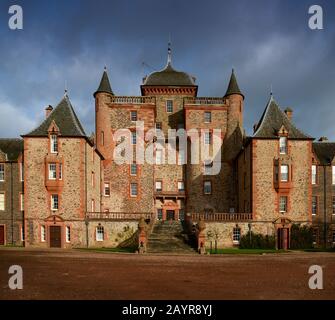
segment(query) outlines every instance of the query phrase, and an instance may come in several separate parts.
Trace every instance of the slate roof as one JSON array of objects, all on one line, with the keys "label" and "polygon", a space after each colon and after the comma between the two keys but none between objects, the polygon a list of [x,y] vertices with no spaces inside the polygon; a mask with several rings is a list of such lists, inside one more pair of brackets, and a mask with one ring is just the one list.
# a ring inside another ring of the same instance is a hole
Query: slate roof
[{"label": "slate roof", "polygon": [[7,155],[7,160],[10,161],[16,161],[21,153],[23,153],[23,140],[21,139],[0,138],[0,150]]},{"label": "slate roof", "polygon": [[97,90],[94,94],[94,96],[98,93],[102,92],[104,93],[108,93],[114,95],[114,94],[111,87],[107,72],[105,67],[100,83],[100,84]]},{"label": "slate roof", "polygon": [[335,142],[321,141],[323,142],[317,141],[319,142],[313,142],[312,147],[313,145],[313,150],[315,153],[318,159],[322,165],[328,165],[333,161],[335,154]]},{"label": "slate roof", "polygon": [[68,137],[86,137],[85,132],[76,114],[74,111],[68,96],[66,93],[63,98],[53,111],[50,114],[38,127],[29,133],[22,136],[48,136],[48,130],[53,120],[59,129],[60,135]]},{"label": "slate roof", "polygon": [[238,94],[242,96],[244,99],[244,95],[241,92],[239,88],[235,74],[233,68],[231,76],[227,89],[225,96],[225,97],[230,95],[233,94]]},{"label": "slate roof", "polygon": [[295,139],[310,139],[314,140],[314,139],[297,128],[294,124],[280,108],[271,94],[270,99],[257,126],[256,130],[253,135],[253,138],[278,138],[278,132],[283,125],[288,132],[288,138]]},{"label": "slate roof", "polygon": [[184,72],[178,71],[173,68],[169,61],[164,69],[160,71],[154,72],[147,76],[144,81],[143,86],[196,86],[195,82],[195,78]]}]

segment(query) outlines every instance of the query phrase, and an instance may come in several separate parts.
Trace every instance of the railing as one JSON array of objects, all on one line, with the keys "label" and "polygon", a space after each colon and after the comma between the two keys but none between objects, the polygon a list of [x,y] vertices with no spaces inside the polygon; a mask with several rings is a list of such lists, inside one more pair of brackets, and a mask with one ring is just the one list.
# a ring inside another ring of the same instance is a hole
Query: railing
[{"label": "railing", "polygon": [[205,221],[231,221],[235,222],[240,221],[248,221],[252,220],[252,213],[191,213],[191,217],[192,221],[196,221],[200,220],[200,218],[204,220]]},{"label": "railing", "polygon": [[217,104],[221,104],[219,105],[225,104],[225,98],[221,97],[187,97],[185,98],[184,99],[184,103],[187,104],[206,105]]},{"label": "railing", "polygon": [[152,217],[153,213],[135,213],[115,212],[87,212],[86,214],[86,218],[94,220],[113,220],[117,221],[128,220],[139,220],[142,216],[146,219],[150,219]]},{"label": "railing", "polygon": [[139,96],[112,96],[111,98],[111,102],[113,103],[122,104],[155,104],[155,97]]},{"label": "railing", "polygon": [[157,197],[185,197],[185,191],[156,191],[155,190],[154,195]]}]

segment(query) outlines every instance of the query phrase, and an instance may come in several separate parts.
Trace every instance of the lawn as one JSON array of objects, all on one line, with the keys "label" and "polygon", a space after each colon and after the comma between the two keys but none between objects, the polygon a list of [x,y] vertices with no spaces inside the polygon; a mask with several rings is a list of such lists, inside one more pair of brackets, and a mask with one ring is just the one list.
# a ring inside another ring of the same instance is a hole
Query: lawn
[{"label": "lawn", "polygon": [[103,247],[101,248],[97,247],[95,248],[78,248],[75,250],[85,251],[98,252],[102,252],[119,253],[136,253],[134,252],[138,249],[136,248],[121,248],[115,247],[117,248],[111,248]]},{"label": "lawn", "polygon": [[217,249],[217,251],[213,250],[212,251],[208,249],[207,252],[207,253],[214,254],[257,254],[276,253],[284,253],[291,252],[286,250],[266,249],[248,249],[230,248],[226,248],[224,249]]}]

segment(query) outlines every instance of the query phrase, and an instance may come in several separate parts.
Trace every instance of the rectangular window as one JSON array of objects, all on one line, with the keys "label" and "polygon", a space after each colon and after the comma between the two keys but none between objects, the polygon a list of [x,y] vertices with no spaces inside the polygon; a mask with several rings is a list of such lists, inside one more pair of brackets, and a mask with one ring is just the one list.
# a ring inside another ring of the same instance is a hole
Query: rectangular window
[{"label": "rectangular window", "polygon": [[212,140],[212,136],[211,132],[204,132],[204,144],[206,145],[210,145]]},{"label": "rectangular window", "polygon": [[138,193],[138,188],[137,183],[131,183],[130,186],[130,193],[131,197],[136,197]]},{"label": "rectangular window", "polygon": [[185,219],[185,213],[184,209],[179,209],[179,220],[184,221]]},{"label": "rectangular window", "polygon": [[70,226],[66,226],[66,242],[69,243],[71,242],[71,230]]},{"label": "rectangular window", "polygon": [[158,165],[163,164],[163,150],[159,149],[157,149],[156,152],[156,164]]},{"label": "rectangular window", "polygon": [[94,187],[95,185],[95,176],[94,172],[91,172],[91,186]]},{"label": "rectangular window", "polygon": [[101,131],[101,145],[104,146],[104,131]]},{"label": "rectangular window", "polygon": [[211,123],[212,118],[211,116],[211,112],[207,111],[205,111],[204,114],[204,122],[207,123]]},{"label": "rectangular window", "polygon": [[5,195],[4,193],[0,193],[0,211],[4,211],[5,209]]},{"label": "rectangular window", "polygon": [[40,228],[41,233],[40,238],[41,238],[41,242],[45,242],[46,240],[46,227],[45,225],[41,225],[41,230]]},{"label": "rectangular window", "polygon": [[332,184],[335,185],[335,166],[332,166]]},{"label": "rectangular window", "polygon": [[134,176],[137,175],[137,165],[136,163],[132,163],[130,169],[130,174]]},{"label": "rectangular window", "polygon": [[135,131],[132,131],[131,134],[131,143],[134,145],[136,145],[137,141],[137,136]]},{"label": "rectangular window", "polygon": [[206,160],[204,164],[204,175],[210,175],[212,170],[213,162],[209,160]]},{"label": "rectangular window", "polygon": [[0,181],[5,181],[5,165],[4,163],[0,163]]},{"label": "rectangular window", "polygon": [[157,192],[161,192],[162,190],[162,181],[156,181],[155,184],[155,189]]},{"label": "rectangular window", "polygon": [[110,184],[109,182],[105,182],[104,185],[104,195],[106,196],[110,196]]},{"label": "rectangular window", "polygon": [[93,198],[91,201],[91,212],[95,212],[95,201]]},{"label": "rectangular window", "polygon": [[180,192],[184,192],[185,191],[184,186],[184,182],[182,181],[178,181],[178,191]]},{"label": "rectangular window", "polygon": [[23,226],[21,226],[20,229],[21,237],[21,241],[25,241],[25,231]]},{"label": "rectangular window", "polygon": [[96,229],[96,241],[103,241],[104,239],[104,227],[100,226],[97,226]]},{"label": "rectangular window", "polygon": [[20,181],[24,181],[24,167],[23,163],[20,163]]},{"label": "rectangular window", "polygon": [[233,242],[234,244],[238,244],[240,242],[241,230],[240,228],[233,228]]},{"label": "rectangular window", "polygon": [[161,122],[157,122],[156,125],[156,129],[158,129],[162,130],[162,123]]},{"label": "rectangular window", "polygon": [[287,138],[285,137],[280,137],[279,141],[280,149],[280,154],[286,154],[287,152]]},{"label": "rectangular window", "polygon": [[51,135],[50,137],[50,141],[51,153],[58,153],[58,139],[57,135]]},{"label": "rectangular window", "polygon": [[287,212],[287,208],[288,198],[287,196],[280,196],[279,208],[279,212],[283,213]]},{"label": "rectangular window", "polygon": [[62,175],[63,177],[62,170],[62,165],[60,162],[59,167],[59,180],[62,180]]},{"label": "rectangular window", "polygon": [[168,113],[172,113],[173,111],[173,101],[171,100],[167,100],[166,103],[166,112]]},{"label": "rectangular window", "polygon": [[49,180],[56,180],[57,175],[56,174],[56,165],[55,163],[51,163],[48,165],[49,169]]},{"label": "rectangular window", "polygon": [[161,209],[157,209],[157,220],[162,220],[163,216],[163,210]]},{"label": "rectangular window", "polygon": [[137,111],[131,111],[130,113],[131,121],[135,121],[134,122],[138,120],[137,113]]},{"label": "rectangular window", "polygon": [[288,165],[281,165],[281,181],[283,182],[287,182],[288,180],[288,174],[289,168],[288,170]]},{"label": "rectangular window", "polygon": [[312,196],[312,215],[316,215],[318,210],[317,196]]},{"label": "rectangular window", "polygon": [[58,210],[59,208],[59,199],[58,195],[54,194],[55,195],[51,195],[51,209],[54,210]]},{"label": "rectangular window", "polygon": [[20,193],[20,210],[23,211],[24,211],[24,194]]},{"label": "rectangular window", "polygon": [[212,192],[212,186],[211,181],[204,181],[204,194],[211,194]]},{"label": "rectangular window", "polygon": [[333,196],[332,199],[332,214],[335,215],[335,196]]},{"label": "rectangular window", "polygon": [[317,167],[316,165],[312,165],[312,184],[316,184],[317,176]]}]

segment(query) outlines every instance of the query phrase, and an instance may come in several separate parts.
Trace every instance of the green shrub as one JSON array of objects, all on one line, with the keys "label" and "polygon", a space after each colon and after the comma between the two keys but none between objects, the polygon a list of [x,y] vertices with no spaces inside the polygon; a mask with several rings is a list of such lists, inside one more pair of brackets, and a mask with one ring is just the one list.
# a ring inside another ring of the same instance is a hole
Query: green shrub
[{"label": "green shrub", "polygon": [[247,233],[241,237],[239,247],[242,249],[275,249],[275,237],[273,236],[258,234],[251,232],[251,236],[249,232]]},{"label": "green shrub", "polygon": [[302,226],[297,224],[293,224],[291,228],[291,237],[290,248],[293,249],[308,249],[313,248],[313,230],[311,226],[304,225]]}]

